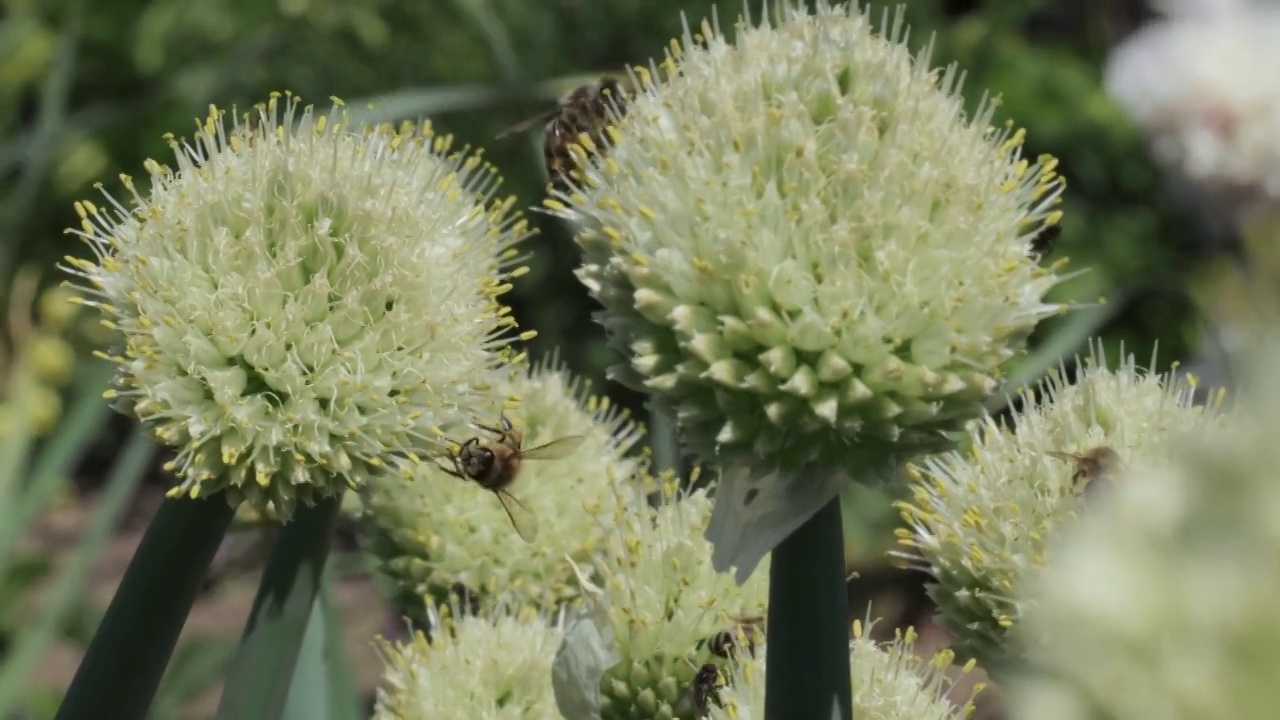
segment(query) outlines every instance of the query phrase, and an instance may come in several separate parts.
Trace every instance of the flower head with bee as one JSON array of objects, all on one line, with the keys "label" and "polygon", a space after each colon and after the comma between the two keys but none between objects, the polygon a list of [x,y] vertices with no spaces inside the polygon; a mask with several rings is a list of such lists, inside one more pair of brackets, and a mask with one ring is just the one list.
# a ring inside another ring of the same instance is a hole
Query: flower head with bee
[{"label": "flower head with bee", "polygon": [[814,10],[786,1],[763,23],[743,19],[731,44],[714,21],[687,31],[660,66],[633,71],[638,90],[610,130],[607,149],[582,136],[580,180],[547,201],[547,208],[575,225],[585,258],[578,276],[605,307],[599,318],[625,361],[611,369],[616,379],[657,396],[672,408],[689,449],[724,468],[712,528],[717,570],[736,566],[741,581],[773,546],[833,498],[854,468],[865,478],[885,477],[895,458],[949,447],[947,435],[981,412],[983,400],[997,388],[1002,365],[1020,351],[1039,320],[1061,309],[1043,298],[1061,277],[1038,264],[1033,242],[1043,228],[1057,222],[1061,183],[1052,158],[1024,159],[1022,130],[992,127],[994,104],[984,103],[966,118],[957,69],[934,70],[927,51],[915,56],[907,49],[901,13],[877,32],[870,16],[819,0]]},{"label": "flower head with bee", "polygon": [[105,207],[86,201],[76,204],[83,225],[74,231],[92,249],[92,259],[68,258],[69,270],[82,279],[83,302],[99,308],[124,345],[109,357],[118,365],[114,395],[119,407],[153,427],[156,438],[178,452],[170,466],[181,481],[174,494],[202,497],[225,490],[231,503],[245,501],[275,517],[287,520],[296,505],[365,485],[372,475],[410,471],[424,458],[444,451],[441,429],[465,424],[473,415],[493,413],[486,388],[504,359],[512,321],[498,299],[521,269],[512,267],[513,246],[527,232],[509,200],[494,199],[499,179],[476,155],[452,149],[451,137],[434,135],[429,123],[408,123],[400,128],[356,126],[339,100],[326,115],[292,97],[274,95],[242,120],[213,107],[191,141],[170,138],[177,168],[147,161],[148,188],[122,175],[132,208],[107,195]]}]

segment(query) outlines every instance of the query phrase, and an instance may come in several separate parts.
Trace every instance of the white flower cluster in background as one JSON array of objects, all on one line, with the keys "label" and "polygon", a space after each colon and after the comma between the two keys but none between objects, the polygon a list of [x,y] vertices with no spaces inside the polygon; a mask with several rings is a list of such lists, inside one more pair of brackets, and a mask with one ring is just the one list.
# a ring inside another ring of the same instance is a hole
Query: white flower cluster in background
[{"label": "white flower cluster in background", "polygon": [[1103,717],[1118,720],[1250,720],[1276,717],[1275,691],[1280,655],[1280,613],[1275,612],[1280,591],[1280,445],[1280,378],[1274,366],[1280,354],[1280,327],[1255,328],[1255,344],[1242,354],[1240,396],[1226,422],[1209,430],[1197,428],[1179,438],[1165,453],[1131,464],[1106,502],[1055,543],[1052,562],[1028,592],[1034,597],[1020,634],[1031,660],[1007,687],[1011,717],[1020,720],[1086,720]]},{"label": "white flower cluster in background", "polygon": [[1106,66],[1106,89],[1149,137],[1155,157],[1212,194],[1247,210],[1257,204],[1280,205],[1280,84],[1275,83],[1275,68],[1280,67],[1280,3],[1263,0],[1166,0],[1160,5],[1167,15],[1143,27],[1116,47]]},{"label": "white flower cluster in background", "polygon": [[974,426],[970,448],[926,459],[913,469],[912,500],[899,504],[908,527],[899,531],[906,561],[934,576],[928,592],[939,608],[939,622],[951,633],[961,657],[975,657],[988,672],[999,673],[1019,661],[1008,639],[1027,609],[1026,586],[1045,566],[1047,549],[1054,538],[1076,522],[1083,508],[1103,498],[1111,488],[1081,486],[1076,461],[1063,455],[1082,455],[1102,445],[1114,449],[1123,464],[1164,452],[1183,435],[1210,427],[1222,417],[1213,409],[1193,404],[1194,387],[1184,378],[1146,372],[1129,355],[1114,369],[1108,368],[1103,354],[1097,349],[1082,361],[1075,382],[1068,382],[1064,369],[1048,378],[1037,400],[1034,393],[1023,393],[1024,406],[1007,425],[990,420]]}]

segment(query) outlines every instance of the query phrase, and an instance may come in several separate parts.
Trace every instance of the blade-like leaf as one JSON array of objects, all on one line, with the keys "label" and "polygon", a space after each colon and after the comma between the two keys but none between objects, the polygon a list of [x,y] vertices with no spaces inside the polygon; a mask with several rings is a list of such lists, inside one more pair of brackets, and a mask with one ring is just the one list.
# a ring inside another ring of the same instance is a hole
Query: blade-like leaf
[{"label": "blade-like leaf", "polygon": [[315,599],[291,682],[283,715],[284,720],[356,720],[360,717],[358,699],[351,678],[351,674],[343,643],[342,626],[332,602],[330,588],[334,573],[330,566],[322,591]]},{"label": "blade-like leaf", "polygon": [[341,504],[341,495],[321,500],[311,507],[300,508],[291,522],[282,530],[266,566],[245,631],[229,672],[217,713],[218,720],[276,720],[281,717],[315,600],[322,583],[322,578]]},{"label": "blade-like leaf", "polygon": [[76,386],[72,407],[32,463],[24,483],[17,477],[5,477],[10,472],[20,472],[26,466],[29,444],[6,437],[5,456],[0,458],[0,493],[10,494],[8,498],[0,494],[0,573],[4,572],[10,561],[17,542],[53,500],[61,484],[86,452],[91,438],[96,437],[111,411],[103,402],[101,395],[114,369],[109,363],[95,362],[85,380]]},{"label": "blade-like leaf", "polygon": [[54,585],[41,604],[41,610],[32,625],[19,634],[0,668],[0,718],[10,708],[23,690],[27,677],[46,649],[57,637],[63,621],[76,606],[82,594],[92,565],[126,510],[156,450],[143,429],[138,428],[118,457],[106,481],[105,488],[94,511],[84,535]]},{"label": "blade-like leaf", "polygon": [[497,89],[481,85],[461,85],[447,87],[404,90],[346,102],[352,125],[372,124],[439,115],[445,113],[495,107],[505,103],[507,95]]}]

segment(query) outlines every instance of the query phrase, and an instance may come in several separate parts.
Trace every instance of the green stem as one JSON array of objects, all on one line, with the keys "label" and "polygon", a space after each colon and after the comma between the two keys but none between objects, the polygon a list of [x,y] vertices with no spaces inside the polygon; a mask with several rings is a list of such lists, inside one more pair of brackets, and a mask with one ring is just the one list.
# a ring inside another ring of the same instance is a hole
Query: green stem
[{"label": "green stem", "polygon": [[[769,608],[766,631],[765,720],[829,719],[852,720],[852,706],[849,622],[840,503],[838,495],[773,550],[770,565]],[[833,716],[833,704],[839,708]]]},{"label": "green stem", "polygon": [[311,507],[300,508],[291,522],[284,527],[267,563],[241,643],[229,672],[217,713],[217,720],[277,720],[282,716],[306,631],[321,587],[334,529],[341,508],[341,494],[321,500]]},{"label": "green stem", "polygon": [[203,499],[166,499],[158,509],[130,563],[58,711],[56,720],[111,718],[115,720],[144,720],[205,574],[235,512],[222,493]]},{"label": "green stem", "polygon": [[653,472],[658,475],[667,469],[680,474],[677,436],[675,426],[669,412],[657,400],[650,398],[646,404],[649,419],[648,426],[648,434],[653,455],[652,458]]}]

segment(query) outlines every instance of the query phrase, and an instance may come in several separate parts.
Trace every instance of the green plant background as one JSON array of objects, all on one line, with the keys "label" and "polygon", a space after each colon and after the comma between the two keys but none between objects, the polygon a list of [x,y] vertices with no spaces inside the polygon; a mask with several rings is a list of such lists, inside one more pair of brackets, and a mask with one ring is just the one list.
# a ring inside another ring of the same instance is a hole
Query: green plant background
[{"label": "green plant background", "polygon": [[[669,39],[681,33],[682,11],[694,25],[712,9],[705,0],[277,0],[271,3],[246,0],[4,0],[0,32],[0,298],[6,298],[19,267],[38,268],[47,287],[62,281],[52,266],[64,255],[82,250],[63,229],[76,223],[72,201],[95,195],[94,182],[114,187],[119,172],[140,174],[142,160],[168,154],[161,134],[187,131],[210,104],[249,106],[273,90],[290,90],[321,105],[333,94],[386,120],[427,115],[466,144],[483,146],[523,205],[536,205],[544,182],[537,133],[494,140],[505,127],[548,107],[558,93],[587,77],[659,56]],[[1055,154],[1068,181],[1063,233],[1049,261],[1070,257],[1070,267],[1091,269],[1057,289],[1054,299],[1103,304],[1091,312],[1047,321],[1032,340],[1052,358],[1074,353],[1088,334],[1101,334],[1109,347],[1149,357],[1158,340],[1161,365],[1194,356],[1201,330],[1187,287],[1215,248],[1205,242],[1201,219],[1172,197],[1137,133],[1101,88],[1101,65],[1109,48],[1144,19],[1142,7],[1131,0],[989,0],[985,2],[914,0],[908,3],[912,45],[920,48],[934,35],[935,62],[959,61],[967,71],[966,94],[974,103],[985,88],[1002,98],[999,119],[1012,118],[1028,129],[1028,151]],[[588,297],[571,275],[578,252],[563,228],[534,213],[532,272],[518,284],[512,300],[521,325],[539,330],[530,350],[535,356],[553,350],[615,399],[642,414],[643,398],[605,381],[603,369],[610,361]],[[38,441],[37,453],[56,445],[67,466],[56,493],[33,494],[34,482],[20,476],[0,508],[24,501],[41,513],[56,507],[55,495],[105,497],[108,472],[132,427],[119,416],[101,417],[85,431],[68,410],[55,430]],[[46,589],[54,558],[30,553],[0,565],[0,665],[7,661],[31,617],[31,599]],[[181,647],[155,712],[166,718],[224,662],[235,635],[189,643]],[[896,518],[883,496],[848,502],[847,539],[854,566],[881,564]],[[73,381],[59,388],[65,408],[96,399],[104,369],[88,353],[104,336],[91,322],[77,322],[57,331],[77,350]],[[83,645],[100,609],[78,605],[66,611],[58,634]],[[27,698],[30,717],[50,717],[60,688],[36,688]],[[0,407],[10,424],[31,410],[8,401]],[[741,6],[731,2],[719,8],[726,27]],[[2,357],[16,358],[24,352],[5,339]],[[138,469],[151,487],[165,482],[160,474]],[[909,595],[920,578],[896,579]]]}]

